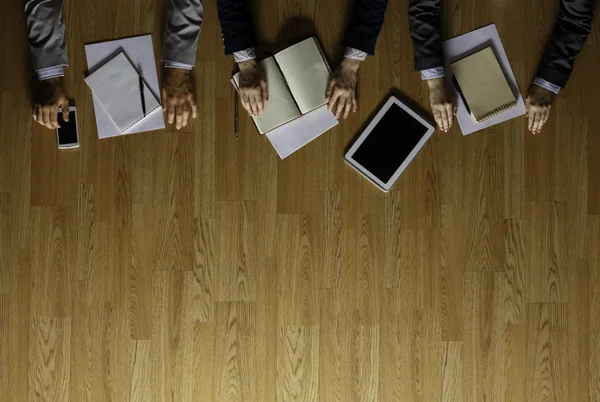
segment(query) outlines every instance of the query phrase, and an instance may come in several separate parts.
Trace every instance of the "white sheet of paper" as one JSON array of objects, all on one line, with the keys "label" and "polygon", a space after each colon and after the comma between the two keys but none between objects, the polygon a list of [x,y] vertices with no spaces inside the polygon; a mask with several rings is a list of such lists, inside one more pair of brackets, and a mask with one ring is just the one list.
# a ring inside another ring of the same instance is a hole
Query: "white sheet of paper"
[{"label": "white sheet of paper", "polygon": [[[135,37],[85,45],[86,55],[89,73],[91,73],[121,51],[125,53],[136,69],[142,76],[156,98],[160,100],[160,92],[151,35],[144,35]],[[164,117],[160,107],[125,133],[120,131],[97,98],[93,96],[95,115],[99,138],[104,138],[165,128]]]},{"label": "white sheet of paper", "polygon": [[483,122],[477,123],[473,117],[468,113],[463,101],[455,90],[457,105],[457,119],[464,136],[480,130],[500,123],[525,114],[525,105],[524,100],[520,92],[495,24],[491,24],[486,26],[462,35],[446,40],[443,45],[446,63],[445,71],[448,85],[453,87],[451,83],[452,73],[450,65],[455,61],[487,46],[492,47],[504,72],[508,82],[513,92],[517,97],[517,106]]},{"label": "white sheet of paper", "polygon": [[[90,87],[95,98],[99,100],[104,108],[121,131],[125,133],[136,124],[146,118],[147,114],[151,113],[161,106],[158,100],[152,93],[145,82],[140,80],[140,76],[129,61],[124,53],[120,53],[85,78],[85,82]],[[144,99],[142,104],[142,94]],[[143,106],[145,106],[146,115]]]},{"label": "white sheet of paper", "polygon": [[327,104],[304,115],[269,132],[266,135],[269,140],[282,160],[339,123],[334,114],[327,110]]}]

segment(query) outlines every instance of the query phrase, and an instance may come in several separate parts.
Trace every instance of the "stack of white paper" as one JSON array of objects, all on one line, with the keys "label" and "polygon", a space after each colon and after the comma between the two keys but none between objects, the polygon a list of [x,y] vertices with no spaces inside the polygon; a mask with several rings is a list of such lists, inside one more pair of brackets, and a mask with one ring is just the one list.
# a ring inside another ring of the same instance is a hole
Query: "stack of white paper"
[{"label": "stack of white paper", "polygon": [[[93,96],[95,115],[99,138],[104,138],[165,128],[163,113],[157,97],[160,92],[151,35],[144,35],[135,37],[85,45],[88,67],[90,75],[86,81],[90,80]],[[102,73],[102,78],[91,78],[105,68],[110,69]],[[143,93],[146,112],[145,117],[142,108],[142,93]],[[123,89],[127,95],[122,95]],[[142,77],[141,84],[139,78]],[[102,102],[99,97],[103,98]]]}]

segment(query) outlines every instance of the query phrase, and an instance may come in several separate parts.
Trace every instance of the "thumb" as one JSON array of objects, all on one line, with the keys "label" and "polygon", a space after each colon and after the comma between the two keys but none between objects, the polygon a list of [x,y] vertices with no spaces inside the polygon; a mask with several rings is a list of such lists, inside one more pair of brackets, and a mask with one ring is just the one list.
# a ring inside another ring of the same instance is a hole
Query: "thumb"
[{"label": "thumb", "polygon": [[65,98],[61,105],[62,109],[62,116],[64,121],[67,122],[69,121],[69,102],[68,98]]},{"label": "thumb", "polygon": [[263,100],[264,101],[268,101],[269,98],[268,85],[266,81],[267,80],[261,80],[260,85],[262,90]]}]

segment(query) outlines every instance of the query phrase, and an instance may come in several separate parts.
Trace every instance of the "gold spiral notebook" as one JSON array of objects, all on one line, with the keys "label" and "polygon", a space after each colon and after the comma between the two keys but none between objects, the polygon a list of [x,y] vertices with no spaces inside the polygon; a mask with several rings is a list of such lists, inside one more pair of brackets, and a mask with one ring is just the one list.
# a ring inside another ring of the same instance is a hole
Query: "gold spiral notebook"
[{"label": "gold spiral notebook", "polygon": [[450,65],[453,73],[453,82],[462,99],[470,113],[478,123],[498,115],[516,106],[517,101],[491,47],[487,47],[479,51],[455,62]]}]

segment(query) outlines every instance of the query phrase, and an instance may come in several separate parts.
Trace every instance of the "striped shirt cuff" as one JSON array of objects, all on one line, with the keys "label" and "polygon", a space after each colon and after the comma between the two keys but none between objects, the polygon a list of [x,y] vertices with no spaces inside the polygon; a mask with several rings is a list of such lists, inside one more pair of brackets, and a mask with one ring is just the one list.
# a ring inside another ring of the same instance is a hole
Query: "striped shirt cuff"
[{"label": "striped shirt cuff", "polygon": [[188,64],[179,62],[164,60],[163,62],[165,67],[168,68],[175,68],[179,69],[192,70],[193,66]]},{"label": "striped shirt cuff", "polygon": [[421,71],[421,76],[422,80],[429,80],[431,79],[443,77],[445,74],[445,70],[443,66],[439,66],[441,67],[438,67],[427,69]]},{"label": "striped shirt cuff", "polygon": [[36,71],[37,76],[39,81],[46,80],[51,78],[62,77],[64,76],[64,69],[67,65],[58,65],[56,66],[55,66],[44,68],[37,70]]},{"label": "striped shirt cuff", "polygon": [[237,63],[243,62],[249,60],[256,59],[256,54],[255,49],[256,48],[252,47],[244,50],[235,52],[233,53],[234,61]]},{"label": "striped shirt cuff", "polygon": [[534,84],[544,88],[554,93],[554,94],[558,94],[561,89],[561,87],[547,81],[542,78],[538,77],[536,77],[533,82]]},{"label": "striped shirt cuff", "polygon": [[365,60],[368,54],[366,52],[350,47],[345,47],[344,57],[347,58],[363,61]]}]

